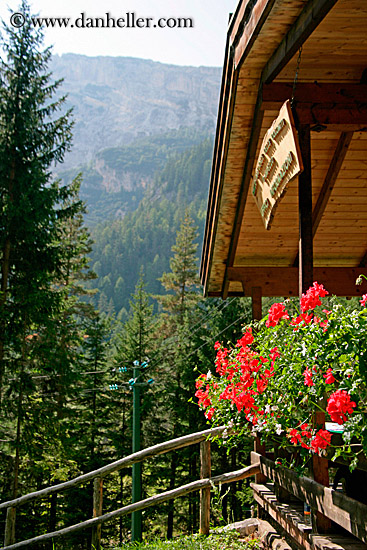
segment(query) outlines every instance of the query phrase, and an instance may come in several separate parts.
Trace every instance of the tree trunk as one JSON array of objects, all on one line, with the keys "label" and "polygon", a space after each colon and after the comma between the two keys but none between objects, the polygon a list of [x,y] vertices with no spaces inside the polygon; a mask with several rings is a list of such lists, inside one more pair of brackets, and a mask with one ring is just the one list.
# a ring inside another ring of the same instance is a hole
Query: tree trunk
[{"label": "tree trunk", "polygon": [[[21,426],[22,414],[23,386],[23,375],[24,367],[22,362],[22,367],[20,375],[20,385],[18,399],[17,431],[16,432],[16,453],[14,463],[14,469],[13,486],[12,497],[13,499],[17,498],[19,479],[20,453]],[[5,532],[5,546],[10,545],[15,543],[15,532],[16,512],[16,508],[9,508],[7,512],[7,520]]]},{"label": "tree trunk", "polygon": [[[5,347],[5,313],[4,308],[6,303],[8,291],[8,283],[10,267],[10,261],[11,241],[10,237],[11,231],[10,225],[8,228],[8,235],[5,241],[2,253],[1,277],[0,294],[0,410],[1,408],[3,385],[3,381],[5,370],[5,363],[4,359]],[[15,178],[15,165],[14,150],[11,165],[9,183],[9,192],[10,202],[13,202],[13,190]]]}]

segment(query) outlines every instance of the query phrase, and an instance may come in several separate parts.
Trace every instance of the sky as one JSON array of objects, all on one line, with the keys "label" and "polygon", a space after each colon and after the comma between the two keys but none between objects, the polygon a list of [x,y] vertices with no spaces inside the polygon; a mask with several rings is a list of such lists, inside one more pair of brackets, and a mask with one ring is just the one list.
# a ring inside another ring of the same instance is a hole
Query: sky
[{"label": "sky", "polygon": [[[76,53],[91,56],[122,56],[135,57],[179,65],[206,66],[222,66],[223,64],[229,13],[234,12],[239,0],[72,0],[31,0],[32,13],[49,18],[70,18],[67,28],[48,28],[43,24],[46,45],[53,45],[53,54]],[[20,12],[18,0],[0,0],[0,16],[8,25],[12,13],[14,24],[21,24],[21,19],[13,14]],[[96,18],[103,18],[104,24],[110,27],[97,28]]]}]

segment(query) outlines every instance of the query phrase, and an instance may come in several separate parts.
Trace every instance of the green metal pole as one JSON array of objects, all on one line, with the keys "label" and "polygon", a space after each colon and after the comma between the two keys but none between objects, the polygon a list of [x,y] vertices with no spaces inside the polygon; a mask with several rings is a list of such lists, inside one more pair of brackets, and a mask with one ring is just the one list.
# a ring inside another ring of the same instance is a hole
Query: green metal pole
[{"label": "green metal pole", "polygon": [[[140,416],[141,394],[140,386],[133,384],[133,429],[132,452],[134,453],[141,450],[141,420]],[[142,500],[142,473],[141,462],[132,465],[132,502],[134,503]],[[132,533],[131,542],[140,542],[142,539],[142,511],[140,510],[132,513],[131,528]],[[135,380],[138,379],[140,372],[140,363],[139,366],[134,368],[133,375]]]}]

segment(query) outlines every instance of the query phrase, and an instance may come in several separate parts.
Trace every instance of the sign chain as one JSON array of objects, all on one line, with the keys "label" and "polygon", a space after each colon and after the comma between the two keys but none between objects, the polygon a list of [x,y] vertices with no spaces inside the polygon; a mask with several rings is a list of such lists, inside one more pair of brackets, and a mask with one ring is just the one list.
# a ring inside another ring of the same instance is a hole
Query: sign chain
[{"label": "sign chain", "polygon": [[291,105],[292,110],[293,108],[294,100],[295,96],[296,86],[297,84],[299,71],[301,58],[302,50],[302,44],[299,49],[299,53],[297,61],[295,76],[294,78],[292,92]]}]

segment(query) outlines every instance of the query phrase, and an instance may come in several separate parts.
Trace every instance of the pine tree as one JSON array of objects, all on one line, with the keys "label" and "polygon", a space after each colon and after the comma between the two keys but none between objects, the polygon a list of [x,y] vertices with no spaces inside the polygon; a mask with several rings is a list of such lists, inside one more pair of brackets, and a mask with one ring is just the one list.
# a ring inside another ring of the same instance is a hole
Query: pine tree
[{"label": "pine tree", "polygon": [[66,98],[52,99],[61,81],[53,82],[46,68],[52,52],[48,49],[42,50],[42,31],[33,27],[27,2],[23,0],[19,10],[25,15],[25,23],[23,27],[15,29],[5,26],[5,32],[0,44],[5,53],[0,62],[0,207],[2,214],[0,233],[0,394],[2,389],[8,346],[34,322],[38,322],[53,311],[57,306],[59,294],[50,289],[63,253],[62,244],[56,245],[59,228],[59,220],[64,214],[58,204],[69,195],[68,187],[61,187],[51,180],[50,165],[62,160],[71,143],[71,128],[70,111],[56,118]]},{"label": "pine tree", "polygon": [[186,314],[190,311],[197,302],[199,298],[198,293],[199,281],[196,252],[198,244],[194,242],[197,237],[197,232],[192,219],[186,210],[185,216],[178,231],[175,244],[172,248],[173,256],[170,261],[170,265],[171,271],[163,274],[160,280],[167,293],[161,296],[156,296],[156,298],[161,304],[164,310],[169,313],[176,321],[176,323],[182,325]]}]

